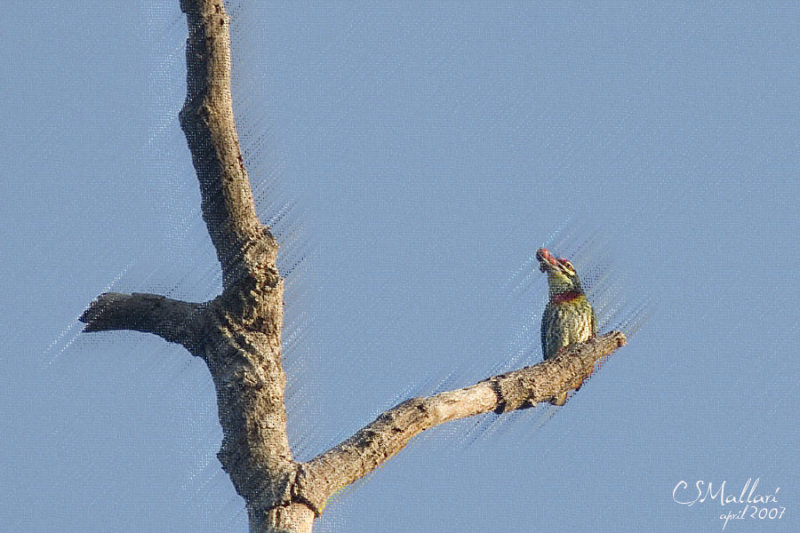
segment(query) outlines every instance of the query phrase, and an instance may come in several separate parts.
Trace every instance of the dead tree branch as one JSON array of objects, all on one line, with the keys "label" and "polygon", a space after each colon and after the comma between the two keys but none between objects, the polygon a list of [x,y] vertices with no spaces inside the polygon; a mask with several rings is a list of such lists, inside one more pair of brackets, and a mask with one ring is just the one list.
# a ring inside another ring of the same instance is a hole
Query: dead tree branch
[{"label": "dead tree branch", "polygon": [[596,362],[626,343],[625,335],[619,332],[612,332],[582,344],[570,346],[557,357],[533,366],[489,378],[469,387],[444,392],[428,397],[410,399],[384,412],[377,419],[337,446],[300,466],[296,491],[318,514],[324,509],[326,500],[343,487],[365,476],[403,449],[413,437],[424,431],[447,422],[494,411],[500,413],[531,406],[548,400],[563,391],[577,387],[585,377],[591,373]]},{"label": "dead tree branch", "polygon": [[222,0],[181,0],[181,9],[186,13],[189,33],[186,50],[187,66],[187,96],[180,114],[180,122],[189,146],[200,185],[203,216],[223,271],[223,285],[227,287],[265,265],[274,266],[278,245],[268,229],[258,220],[252,194],[250,181],[242,157],[233,112],[230,77],[231,59],[228,16],[225,12]]},{"label": "dead tree branch", "polygon": [[407,401],[387,411],[350,438],[307,463],[294,462],[286,434],[285,376],[281,360],[281,334],[283,314],[283,282],[275,263],[279,244],[257,217],[249,179],[243,163],[234,120],[230,80],[231,62],[229,20],[221,0],[181,0],[181,8],[186,15],[189,33],[187,44],[187,96],[179,119],[188,142],[201,191],[203,216],[223,273],[223,292],[207,303],[187,303],[152,294],[101,294],[81,316],[86,332],[130,330],[156,334],[171,342],[179,343],[206,362],[215,385],[223,440],[218,458],[247,505],[251,532],[286,533],[309,533],[331,495],[385,463],[419,433],[446,422],[491,411],[501,413],[533,405],[579,385],[592,370],[597,361],[625,343],[624,334],[615,331],[582,344],[566,347],[558,357],[536,365],[484,380],[472,386]]},{"label": "dead tree branch", "polygon": [[116,293],[104,293],[99,296],[79,318],[82,322],[86,323],[85,332],[120,330],[131,330],[158,335],[169,342],[182,344],[192,351],[199,333],[195,327],[206,309],[206,305],[170,299],[160,295],[137,293],[131,295]]}]

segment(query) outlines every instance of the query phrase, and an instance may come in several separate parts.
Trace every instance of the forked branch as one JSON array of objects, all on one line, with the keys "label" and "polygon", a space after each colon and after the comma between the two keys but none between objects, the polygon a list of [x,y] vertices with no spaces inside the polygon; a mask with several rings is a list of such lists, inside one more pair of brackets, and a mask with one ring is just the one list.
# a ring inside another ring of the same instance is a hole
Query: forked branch
[{"label": "forked branch", "polygon": [[217,298],[202,304],[178,301],[152,294],[101,294],[81,316],[86,331],[133,330],[156,334],[169,341],[180,343],[206,362],[215,384],[223,441],[218,457],[247,506],[251,532],[308,533],[332,494],[374,470],[405,447],[419,433],[446,422],[493,411],[500,413],[534,405],[580,385],[597,361],[625,343],[625,335],[615,331],[582,344],[566,347],[558,356],[540,364],[493,377],[473,385],[423,398],[414,398],[392,408],[344,442],[304,464],[293,460],[286,431],[285,377],[281,360],[281,334],[283,314],[283,283],[275,265],[278,243],[257,218],[250,182],[241,155],[233,114],[230,79],[231,58],[228,19],[221,0],[180,0],[188,21],[187,60],[187,96],[180,117],[200,185],[203,217],[216,250],[223,274],[223,292]]}]

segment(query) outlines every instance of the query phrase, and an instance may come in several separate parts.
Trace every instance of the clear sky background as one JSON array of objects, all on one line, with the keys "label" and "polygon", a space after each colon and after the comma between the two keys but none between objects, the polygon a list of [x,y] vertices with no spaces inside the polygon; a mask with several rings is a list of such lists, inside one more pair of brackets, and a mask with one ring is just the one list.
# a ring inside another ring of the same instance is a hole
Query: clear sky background
[{"label": "clear sky background", "polygon": [[[757,494],[776,494],[784,518],[733,520],[724,531],[799,532],[798,308],[800,125],[800,6],[795,2],[708,3],[350,2],[319,4],[241,1],[228,4],[233,20],[234,92],[240,135],[262,218],[272,225],[282,242],[281,269],[287,277],[285,346],[291,440],[301,461],[326,450],[402,399],[467,384],[541,359],[538,331],[547,288],[531,257],[540,245],[571,259],[587,280],[604,329],[624,328],[631,339],[564,408],[534,408],[495,421],[493,415],[434,429],[330,504],[314,531],[442,532],[721,531],[720,515],[744,506],[707,501],[690,507],[673,502],[673,489],[680,480],[711,482],[737,496],[748,478],[760,478]],[[154,292],[198,302],[213,297],[221,287],[215,256],[199,213],[199,192],[177,117],[185,92],[184,47],[187,26],[176,1],[64,2],[4,2],[0,54],[0,334],[0,530],[34,532],[247,531],[245,507],[215,457],[221,440],[213,387],[204,363],[158,338],[130,332],[82,335],[76,317],[104,290]]]}]

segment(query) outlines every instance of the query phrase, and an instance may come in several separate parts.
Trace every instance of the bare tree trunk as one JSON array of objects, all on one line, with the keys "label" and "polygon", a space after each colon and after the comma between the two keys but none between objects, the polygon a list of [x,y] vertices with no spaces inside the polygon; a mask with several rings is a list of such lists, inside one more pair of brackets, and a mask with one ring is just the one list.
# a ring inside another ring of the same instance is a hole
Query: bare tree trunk
[{"label": "bare tree trunk", "polygon": [[279,244],[257,217],[248,175],[243,163],[234,120],[230,84],[231,59],[228,17],[221,0],[180,0],[188,21],[187,60],[187,98],[179,116],[193,159],[201,191],[203,217],[217,253],[223,276],[223,291],[217,298],[205,303],[182,302],[151,294],[101,294],[81,316],[86,331],[134,330],[158,335],[168,341],[178,343],[206,362],[215,384],[223,441],[217,457],[247,505],[251,533],[309,533],[331,495],[369,473],[402,449],[417,434],[445,422],[492,411],[500,413],[531,406],[578,386],[597,361],[625,343],[625,335],[615,331],[581,344],[568,347],[556,358],[459,389],[424,398],[413,398],[389,410],[345,441],[306,463],[294,462],[286,433],[285,376],[281,360],[281,342],[283,281],[275,264]]}]

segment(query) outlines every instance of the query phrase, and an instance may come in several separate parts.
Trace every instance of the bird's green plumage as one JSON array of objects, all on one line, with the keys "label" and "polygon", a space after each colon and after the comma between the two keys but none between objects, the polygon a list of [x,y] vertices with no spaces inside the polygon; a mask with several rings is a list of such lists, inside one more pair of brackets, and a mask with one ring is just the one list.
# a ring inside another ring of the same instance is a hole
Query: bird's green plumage
[{"label": "bird's green plumage", "polygon": [[[545,360],[555,357],[561,348],[569,345],[586,341],[596,335],[596,320],[594,311],[584,292],[579,277],[569,261],[562,259],[556,259],[547,249],[540,249],[537,254],[541,270],[548,274],[549,301],[542,316],[541,335],[543,356]],[[551,401],[556,405],[564,405],[568,393],[563,393]]]},{"label": "bird's green plumage", "polygon": [[593,309],[586,296],[582,294],[571,300],[558,303],[548,302],[542,317],[541,335],[543,355],[545,360],[554,357],[560,348],[576,343],[583,342],[596,335],[596,321]]}]

